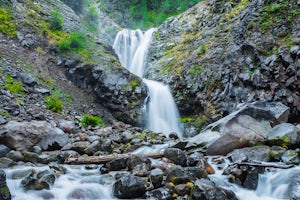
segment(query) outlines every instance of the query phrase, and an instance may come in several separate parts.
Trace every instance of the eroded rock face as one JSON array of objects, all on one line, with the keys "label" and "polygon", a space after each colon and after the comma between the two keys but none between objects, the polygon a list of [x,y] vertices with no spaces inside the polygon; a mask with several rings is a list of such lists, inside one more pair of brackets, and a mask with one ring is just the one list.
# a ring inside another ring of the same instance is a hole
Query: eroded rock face
[{"label": "eroded rock face", "polygon": [[[146,87],[140,78],[132,74],[126,69],[120,66],[120,63],[116,59],[116,57],[111,57],[111,60],[107,60],[106,58],[100,59],[98,65],[88,65],[80,64],[74,67],[68,66],[66,71],[68,78],[74,82],[74,84],[81,88],[88,90],[92,90],[96,95],[99,100],[99,103],[103,105],[119,120],[131,124],[140,126],[144,124],[143,119],[142,107],[143,107],[146,96],[147,96]],[[111,48],[111,52],[113,55],[113,51]]]},{"label": "eroded rock face", "polygon": [[[261,100],[268,101],[280,101],[291,108],[291,115],[289,120],[299,122],[300,105],[299,58],[300,54],[299,47],[300,16],[291,17],[291,21],[287,22],[286,12],[276,12],[280,19],[280,23],[274,23],[270,26],[264,27],[258,22],[265,21],[271,24],[274,13],[269,12],[267,18],[262,17],[267,8],[273,2],[260,0],[250,1],[237,1],[233,4],[222,1],[203,1],[182,14],[171,18],[161,25],[155,34],[149,50],[148,61],[149,62],[146,74],[146,78],[162,81],[169,84],[178,107],[182,116],[193,116],[192,122],[203,115],[207,116],[206,125],[216,119],[231,113],[239,103]],[[299,8],[295,1],[286,1],[283,6],[290,11]],[[195,124],[195,129],[189,128],[190,135],[202,129]],[[280,44],[272,41],[283,41]]]},{"label": "eroded rock face", "polygon": [[43,150],[58,149],[62,147],[67,144],[69,138],[67,134],[64,133],[61,129],[54,127],[49,123],[45,121],[36,121],[32,120],[34,121],[28,122],[24,121],[24,122],[11,121],[1,128],[0,133],[0,137],[3,142],[7,144],[8,147],[14,150],[22,151],[25,150],[29,151],[33,150],[33,146],[40,146]]}]

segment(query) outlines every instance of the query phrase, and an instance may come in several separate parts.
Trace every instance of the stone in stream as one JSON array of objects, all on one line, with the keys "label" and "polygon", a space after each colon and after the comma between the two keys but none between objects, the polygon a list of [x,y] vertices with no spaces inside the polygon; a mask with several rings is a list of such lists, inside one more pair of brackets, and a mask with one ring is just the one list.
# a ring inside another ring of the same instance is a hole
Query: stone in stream
[{"label": "stone in stream", "polygon": [[0,147],[0,157],[6,157],[7,153],[11,150],[6,146],[1,144]]},{"label": "stone in stream", "polygon": [[21,186],[26,190],[37,190],[50,189],[50,185],[51,187],[54,183],[56,179],[56,177],[54,173],[50,171],[46,170],[39,172],[34,171],[36,170],[32,170],[30,174],[21,181]]},{"label": "stone in stream", "polygon": [[4,170],[0,169],[0,200],[11,200],[11,194],[6,182],[6,172],[5,174]]},{"label": "stone in stream", "polygon": [[221,188],[216,187],[214,183],[211,181],[207,179],[200,179],[195,182],[195,186],[192,191],[190,197],[191,200],[200,200],[198,199],[205,200],[238,200],[238,199],[232,191]]},{"label": "stone in stream", "polygon": [[151,169],[150,176],[150,180],[154,187],[154,188],[158,188],[162,186],[163,179],[164,175],[164,173],[161,169],[157,168],[156,168],[152,170]]},{"label": "stone in stream", "polygon": [[160,188],[153,190],[146,193],[146,195],[148,198],[152,198],[162,200],[168,200],[173,199],[170,193],[170,191],[164,188]]},{"label": "stone in stream", "polygon": [[169,159],[174,162],[174,163],[178,165],[185,166],[187,165],[187,157],[185,153],[185,152],[180,149],[176,148],[167,148],[164,152],[164,157],[168,158]]},{"label": "stone in stream", "polygon": [[131,175],[125,175],[115,182],[113,186],[113,191],[114,195],[118,198],[124,199],[129,198],[140,198],[144,196],[146,192],[154,188],[152,184],[148,182],[146,178],[139,177]]},{"label": "stone in stream", "polygon": [[251,161],[262,162],[267,162],[271,161],[271,152],[270,147],[266,146],[256,146],[252,147],[248,147],[240,149],[236,149],[227,155],[232,161],[233,162]]}]

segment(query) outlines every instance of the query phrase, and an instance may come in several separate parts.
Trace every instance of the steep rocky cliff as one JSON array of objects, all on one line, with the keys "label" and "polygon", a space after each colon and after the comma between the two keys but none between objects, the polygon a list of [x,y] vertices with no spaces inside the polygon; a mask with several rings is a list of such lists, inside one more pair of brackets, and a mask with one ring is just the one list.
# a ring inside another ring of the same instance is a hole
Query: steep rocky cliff
[{"label": "steep rocky cliff", "polygon": [[[44,0],[38,1],[30,1],[2,0],[0,8],[1,10],[1,31],[12,38],[7,42],[8,38],[0,33],[1,40],[4,40],[0,47],[4,50],[0,54],[0,60],[3,64],[9,59],[11,67],[17,68],[18,57],[22,58],[24,64],[38,65],[29,69],[33,76],[40,78],[43,71],[53,76],[57,87],[59,88],[63,85],[68,85],[66,80],[62,81],[57,75],[60,71],[64,71],[67,77],[76,85],[88,92],[94,94],[99,107],[105,107],[116,119],[132,124],[139,125],[143,125],[141,108],[146,97],[146,89],[140,78],[130,73],[121,66],[113,49],[108,43],[111,43],[118,26],[100,13],[96,14],[95,27],[102,30],[91,32],[86,24],[85,17],[89,11],[88,7],[79,15],[73,10],[61,1],[57,0],[49,1]],[[43,80],[47,83],[47,77],[44,76]],[[107,20],[101,23],[102,18]],[[49,90],[53,86],[49,84]],[[102,115],[105,119],[106,114]],[[25,48],[21,51],[22,46]],[[16,49],[13,48],[12,43]]]},{"label": "steep rocky cliff", "polygon": [[291,108],[290,122],[299,122],[300,102],[299,90],[300,84],[300,45],[300,16],[299,1],[263,0],[237,0],[233,1],[213,0],[200,3],[181,15],[171,18],[161,25],[155,35],[149,52],[147,78],[158,80],[169,83],[177,104],[183,117],[182,120],[185,124],[187,133],[194,134],[204,124],[232,112],[239,103],[261,100],[272,101],[280,101]]}]

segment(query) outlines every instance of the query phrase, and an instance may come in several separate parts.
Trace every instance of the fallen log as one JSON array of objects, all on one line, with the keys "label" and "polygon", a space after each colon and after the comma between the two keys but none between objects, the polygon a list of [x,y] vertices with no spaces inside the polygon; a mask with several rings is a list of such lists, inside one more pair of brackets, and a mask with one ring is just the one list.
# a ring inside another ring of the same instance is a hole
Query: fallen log
[{"label": "fallen log", "polygon": [[104,164],[110,161],[121,158],[129,158],[135,155],[144,158],[159,158],[163,157],[163,153],[153,153],[149,154],[142,155],[134,154],[114,154],[102,156],[81,156],[76,158],[72,157],[67,158],[64,162],[66,164]]},{"label": "fallen log", "polygon": [[235,164],[241,166],[241,165],[245,165],[257,167],[268,167],[272,168],[287,169],[294,167],[295,166],[291,164],[289,165],[284,165],[273,163],[254,163],[244,162],[240,162],[238,163],[233,163],[233,165]]}]

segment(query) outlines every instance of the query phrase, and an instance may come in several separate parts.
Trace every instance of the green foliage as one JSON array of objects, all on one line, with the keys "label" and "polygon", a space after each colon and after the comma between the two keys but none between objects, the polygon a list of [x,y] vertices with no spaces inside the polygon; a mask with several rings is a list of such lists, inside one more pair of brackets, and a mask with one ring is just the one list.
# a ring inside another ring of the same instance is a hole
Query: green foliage
[{"label": "green foliage", "polygon": [[49,96],[44,100],[45,105],[46,103],[46,108],[56,113],[62,113],[64,107],[62,102],[57,96],[53,95]]},{"label": "green foliage", "polygon": [[195,66],[191,66],[189,70],[188,69],[188,73],[192,74],[196,74],[200,76],[202,73],[202,65],[201,65],[197,67]]},{"label": "green foliage", "polygon": [[5,78],[6,82],[4,87],[8,90],[9,90],[11,94],[22,94],[23,92],[23,87],[21,83],[17,81],[14,81],[12,77],[9,75],[8,74]]},{"label": "green foliage", "polygon": [[85,21],[88,29],[89,31],[94,32],[98,30],[97,23],[98,17],[99,19],[99,14],[96,9],[92,7],[92,8],[89,9],[89,11],[84,18]]},{"label": "green foliage", "polygon": [[198,51],[198,55],[204,55],[206,52],[206,45],[203,43],[201,43]]},{"label": "green foliage", "polygon": [[16,37],[17,33],[16,32],[16,26],[13,21],[13,18],[11,13],[8,9],[2,8],[0,8],[0,32],[1,32],[9,36],[10,37]]},{"label": "green foliage", "polygon": [[85,115],[84,115],[81,120],[80,122],[81,126],[86,127],[90,126],[94,127],[99,126],[99,127],[103,127],[104,125],[103,119],[97,116]]},{"label": "green foliage", "polygon": [[85,34],[79,31],[77,31],[70,33],[65,39],[60,42],[58,47],[60,53],[71,52],[78,52],[84,49],[85,48],[88,41],[88,40]]},{"label": "green foliage", "polygon": [[268,6],[267,5],[266,11],[269,13],[274,13],[280,10],[282,6],[282,4],[274,3],[272,4]]},{"label": "green foliage", "polygon": [[[101,4],[98,6],[102,8],[101,9],[106,11],[111,17],[114,16],[113,10],[118,10],[116,11],[120,13],[124,13],[124,16],[130,15],[130,21],[126,21],[127,26],[134,28],[148,29],[150,27],[154,27],[159,25],[163,22],[169,17],[176,15],[184,11],[188,8],[192,6],[201,1],[202,0],[141,0],[101,0]],[[125,22],[120,21],[117,21],[117,23],[121,24]],[[124,20],[123,18],[119,20]]]},{"label": "green foliage", "polygon": [[50,20],[49,18],[50,28],[52,30],[62,30],[63,26],[63,18],[61,14],[57,11],[52,11],[50,14]]}]

